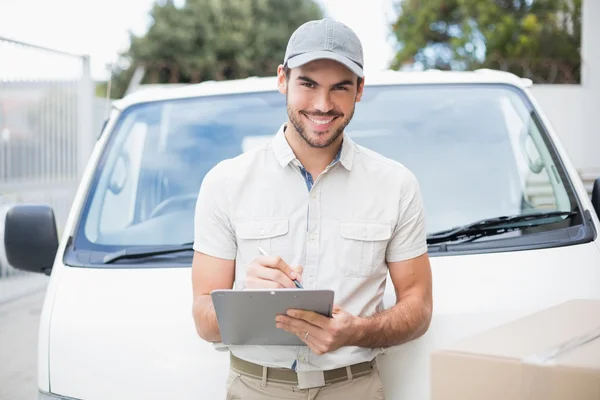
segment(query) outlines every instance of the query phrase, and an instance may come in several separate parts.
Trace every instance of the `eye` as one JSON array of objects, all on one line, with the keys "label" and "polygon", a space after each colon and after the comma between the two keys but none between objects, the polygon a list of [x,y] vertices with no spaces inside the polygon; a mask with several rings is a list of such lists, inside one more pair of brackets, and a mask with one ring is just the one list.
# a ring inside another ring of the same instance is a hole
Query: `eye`
[{"label": "eye", "polygon": [[339,86],[335,87],[335,90],[348,91],[348,88],[345,86]]},{"label": "eye", "polygon": [[316,86],[313,84],[308,82],[304,82],[300,85],[307,87],[308,88],[313,88]]}]

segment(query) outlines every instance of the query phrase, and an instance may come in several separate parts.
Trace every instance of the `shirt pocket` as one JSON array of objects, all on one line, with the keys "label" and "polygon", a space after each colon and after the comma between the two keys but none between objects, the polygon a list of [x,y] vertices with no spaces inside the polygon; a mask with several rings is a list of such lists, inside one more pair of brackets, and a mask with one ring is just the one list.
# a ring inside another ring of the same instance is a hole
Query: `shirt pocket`
[{"label": "shirt pocket", "polygon": [[280,256],[284,261],[288,262],[291,248],[289,230],[289,220],[285,218],[280,218],[276,219],[271,218],[267,219],[258,219],[238,221],[236,225],[236,235],[238,248],[237,257],[237,261],[241,263],[244,268],[256,257],[260,255],[258,248],[259,246],[265,250],[271,255]]},{"label": "shirt pocket", "polygon": [[384,270],[385,264],[385,257],[387,246],[392,234],[392,229],[390,224],[385,222],[344,222],[340,224],[341,230],[341,240],[340,253],[342,256],[342,269],[345,276],[365,277]]}]

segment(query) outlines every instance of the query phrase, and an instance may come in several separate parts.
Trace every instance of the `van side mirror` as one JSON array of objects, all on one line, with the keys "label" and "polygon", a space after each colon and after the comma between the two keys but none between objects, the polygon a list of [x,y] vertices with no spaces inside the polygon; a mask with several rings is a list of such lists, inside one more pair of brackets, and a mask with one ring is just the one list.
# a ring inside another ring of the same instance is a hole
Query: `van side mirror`
[{"label": "van side mirror", "polygon": [[596,178],[594,182],[591,197],[591,201],[594,208],[599,218],[600,218],[600,178]]},{"label": "van side mirror", "polygon": [[59,242],[54,213],[51,207],[43,205],[15,205],[10,208],[6,214],[5,220],[4,241],[6,256],[8,263],[15,268],[31,272],[44,273],[49,274],[55,258]]}]

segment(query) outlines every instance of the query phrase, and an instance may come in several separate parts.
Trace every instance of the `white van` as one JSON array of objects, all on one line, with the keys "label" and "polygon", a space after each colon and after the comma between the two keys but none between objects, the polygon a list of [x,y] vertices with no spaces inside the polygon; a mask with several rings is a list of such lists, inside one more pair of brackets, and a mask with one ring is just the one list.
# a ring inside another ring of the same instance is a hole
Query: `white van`
[{"label": "white van", "polygon": [[[11,265],[26,270],[51,273],[39,330],[38,381],[40,399],[130,400],[135,399],[223,399],[229,360],[227,351],[218,351],[197,336],[192,316],[191,270],[194,209],[198,191],[205,173],[222,159],[234,157],[271,138],[286,118],[285,97],[276,91],[276,78],[251,78],[237,81],[204,83],[180,88],[143,90],[115,103],[115,107],[95,147],[59,242],[53,214],[49,207],[20,205],[10,209],[6,219],[6,251]],[[425,202],[433,276],[434,314],[429,331],[420,339],[392,348],[378,358],[387,399],[429,399],[429,354],[433,348],[523,315],[574,298],[600,298],[600,206],[597,195],[592,202],[550,123],[528,90],[531,82],[503,72],[478,71],[474,72],[390,72],[368,77],[364,96],[347,131],[354,141],[408,166],[419,179]],[[396,302],[391,283],[386,286],[385,307]],[[599,193],[600,183],[597,179],[594,190]]]}]

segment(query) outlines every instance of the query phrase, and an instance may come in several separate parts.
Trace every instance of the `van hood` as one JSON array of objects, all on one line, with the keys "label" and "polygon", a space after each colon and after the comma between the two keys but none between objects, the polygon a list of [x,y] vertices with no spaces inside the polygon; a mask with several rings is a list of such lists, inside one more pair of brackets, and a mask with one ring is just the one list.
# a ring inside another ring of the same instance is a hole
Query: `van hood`
[{"label": "van hood", "polygon": [[228,353],[214,350],[213,345],[204,341],[197,335],[192,315],[192,297],[191,272],[190,268],[112,269],[66,268],[61,272],[52,312],[49,344],[50,388],[52,393],[85,400],[152,399],[215,399],[223,397],[221,389],[215,382],[224,382],[227,376],[229,362]]},{"label": "van hood", "polygon": [[[224,398],[224,386],[229,364],[228,353],[218,350],[198,337],[193,323],[191,275],[189,268],[141,269],[90,269],[65,267],[60,274],[53,306],[49,334],[49,371],[51,392],[73,398],[90,400],[151,399],[211,399]],[[429,330],[424,336],[409,343],[391,348],[378,358],[387,398],[429,399],[429,355],[431,350],[463,337],[573,298],[600,298],[600,251],[594,243],[580,245],[550,249],[462,256],[432,257],[434,305],[434,316]],[[395,300],[393,288],[389,280],[384,301],[386,307],[392,306]]]}]

